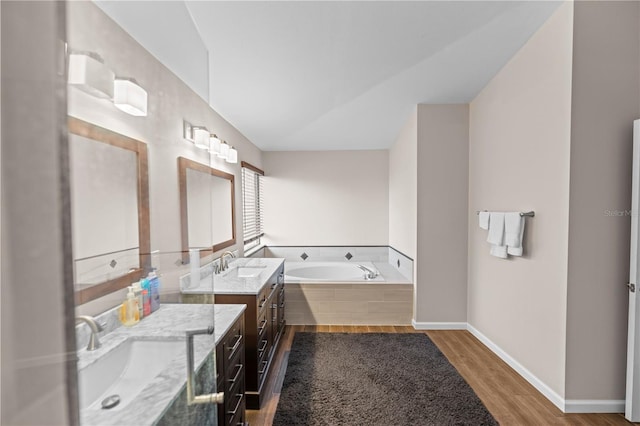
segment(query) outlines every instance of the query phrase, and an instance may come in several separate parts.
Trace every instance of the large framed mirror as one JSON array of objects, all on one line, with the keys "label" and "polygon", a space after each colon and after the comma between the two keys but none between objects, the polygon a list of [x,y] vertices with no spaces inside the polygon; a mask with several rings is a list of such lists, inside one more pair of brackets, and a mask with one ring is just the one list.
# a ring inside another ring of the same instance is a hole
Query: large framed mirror
[{"label": "large framed mirror", "polygon": [[151,269],[150,246],[150,220],[147,145],[142,142],[100,127],[73,117],[68,117],[69,143],[69,158],[74,266],[74,280],[76,304],[82,304],[127,286],[143,277]]},{"label": "large framed mirror", "polygon": [[235,220],[235,198],[234,175],[210,167],[183,157],[179,157],[178,162],[181,217],[181,233],[183,256],[183,263],[189,263],[189,253],[194,250],[199,250],[200,257],[204,257],[236,243]]}]

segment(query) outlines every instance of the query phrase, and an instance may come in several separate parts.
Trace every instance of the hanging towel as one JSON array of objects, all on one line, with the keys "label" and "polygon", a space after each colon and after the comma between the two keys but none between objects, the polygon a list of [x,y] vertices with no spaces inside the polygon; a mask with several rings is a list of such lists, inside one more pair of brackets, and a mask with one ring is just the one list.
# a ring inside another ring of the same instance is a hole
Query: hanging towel
[{"label": "hanging towel", "polygon": [[479,227],[482,229],[487,230],[489,229],[490,217],[490,213],[488,212],[482,211],[484,212],[479,212]]},{"label": "hanging towel", "polygon": [[[526,220],[525,222],[525,217],[519,217],[520,221],[519,226],[519,232],[517,240],[518,246],[519,247],[508,245],[508,249],[507,251],[509,255],[516,256],[523,256],[523,244],[524,246],[523,238],[525,226]],[[505,226],[506,228],[506,223]]]},{"label": "hanging towel", "polygon": [[499,246],[504,246],[505,217],[505,213],[495,212],[491,212],[489,222],[489,229],[488,233],[487,242],[492,245]]},{"label": "hanging towel", "polygon": [[505,235],[504,242],[506,246],[516,248],[520,248],[522,243],[521,238],[522,235],[521,230],[524,225],[524,217],[521,217],[519,212],[510,212],[505,214]]},{"label": "hanging towel", "polygon": [[507,246],[502,246],[492,245],[490,249],[490,255],[501,258],[505,259],[507,258],[508,250]]}]

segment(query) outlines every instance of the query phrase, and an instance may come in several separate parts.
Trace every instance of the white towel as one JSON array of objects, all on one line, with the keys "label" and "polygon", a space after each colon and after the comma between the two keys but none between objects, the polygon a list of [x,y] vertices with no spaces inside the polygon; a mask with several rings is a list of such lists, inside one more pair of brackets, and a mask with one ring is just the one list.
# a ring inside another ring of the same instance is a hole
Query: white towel
[{"label": "white towel", "polygon": [[[516,256],[523,256],[523,237],[525,226],[526,220],[525,222],[525,217],[520,217],[518,212],[518,215],[520,220],[519,229],[519,233],[517,237],[517,241],[518,247],[514,246],[508,245],[508,249],[507,251],[509,255]],[[505,226],[506,228],[506,223]]]},{"label": "white towel", "polygon": [[509,247],[520,248],[522,243],[521,238],[521,230],[524,225],[524,217],[521,217],[519,212],[510,212],[505,214],[505,232],[504,243]]},{"label": "white towel", "polygon": [[490,217],[490,213],[485,211],[481,212],[479,212],[479,227],[482,229],[487,230],[489,229]]},{"label": "white towel", "polygon": [[492,245],[499,246],[504,246],[505,217],[505,213],[495,212],[491,212],[490,214],[489,229],[488,233],[487,242]]},{"label": "white towel", "polygon": [[507,258],[508,250],[507,246],[503,246],[491,245],[490,252],[491,255],[497,257],[505,259]]}]

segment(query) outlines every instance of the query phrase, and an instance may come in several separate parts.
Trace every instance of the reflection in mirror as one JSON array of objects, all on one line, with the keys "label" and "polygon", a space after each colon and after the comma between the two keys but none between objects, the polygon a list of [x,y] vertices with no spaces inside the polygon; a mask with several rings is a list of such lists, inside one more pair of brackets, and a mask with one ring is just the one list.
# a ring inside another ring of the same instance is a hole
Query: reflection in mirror
[{"label": "reflection in mirror", "polygon": [[183,263],[189,263],[189,250],[199,250],[201,258],[217,251],[235,244],[235,230],[234,175],[207,166],[179,156],[178,161],[180,193]]},{"label": "reflection in mirror", "polygon": [[70,117],[68,121],[69,134],[70,172],[73,250],[74,256],[74,283],[76,291],[76,304],[82,304],[126,286],[139,279],[150,268],[149,209],[147,154],[146,144],[80,120]]}]

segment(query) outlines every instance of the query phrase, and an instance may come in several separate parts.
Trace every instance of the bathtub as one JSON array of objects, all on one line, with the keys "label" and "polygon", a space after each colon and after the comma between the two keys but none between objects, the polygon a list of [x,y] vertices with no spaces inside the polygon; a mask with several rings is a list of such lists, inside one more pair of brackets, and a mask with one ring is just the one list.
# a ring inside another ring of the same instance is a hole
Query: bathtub
[{"label": "bathtub", "polygon": [[[341,262],[337,261],[313,262],[295,262],[285,261],[285,282],[290,283],[307,283],[320,282],[343,283],[368,283],[385,282],[385,278],[380,274],[378,268],[375,267],[372,262]],[[361,265],[377,272],[378,276],[373,279],[365,279],[365,272],[357,266]]]}]

